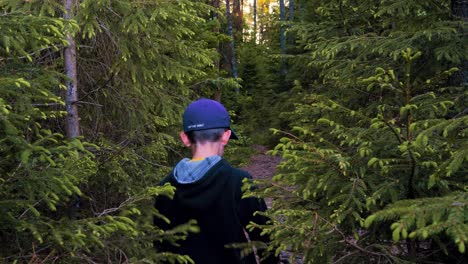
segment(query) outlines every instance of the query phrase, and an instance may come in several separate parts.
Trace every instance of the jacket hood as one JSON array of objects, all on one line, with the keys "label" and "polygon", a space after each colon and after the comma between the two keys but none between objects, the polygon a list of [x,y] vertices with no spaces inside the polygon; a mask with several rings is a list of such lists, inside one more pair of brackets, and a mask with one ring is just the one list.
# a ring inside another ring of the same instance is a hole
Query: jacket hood
[{"label": "jacket hood", "polygon": [[211,156],[201,160],[191,160],[187,158],[180,161],[176,166],[173,171],[174,176],[177,181],[182,184],[186,184],[195,182],[202,178],[211,167],[221,160],[221,156]]},{"label": "jacket hood", "polygon": [[229,178],[226,172],[226,167],[232,168],[224,159],[221,159],[214,164],[204,173],[202,177],[194,181],[187,183],[182,183],[176,178],[175,173],[180,177],[186,170],[180,168],[185,168],[186,162],[184,161],[185,165],[180,165],[178,164],[171,174],[162,183],[168,182],[177,188],[176,189],[174,200],[176,200],[187,208],[192,208],[198,210],[203,210],[207,208],[212,204],[219,200],[219,197],[225,194],[225,185]]}]

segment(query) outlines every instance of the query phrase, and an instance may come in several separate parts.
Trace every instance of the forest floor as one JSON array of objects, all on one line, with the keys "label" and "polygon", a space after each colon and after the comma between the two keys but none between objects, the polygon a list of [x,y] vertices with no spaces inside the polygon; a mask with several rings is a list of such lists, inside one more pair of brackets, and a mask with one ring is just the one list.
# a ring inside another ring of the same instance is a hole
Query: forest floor
[{"label": "forest floor", "polygon": [[272,178],[276,171],[276,166],[281,162],[281,157],[268,155],[266,152],[268,151],[267,147],[259,145],[254,145],[253,147],[257,153],[251,157],[249,165],[242,168],[244,170],[248,172],[256,179],[265,179]]},{"label": "forest floor", "polygon": [[[275,174],[277,165],[280,163],[282,157],[269,155],[267,153],[268,150],[267,147],[259,145],[254,145],[253,147],[257,153],[251,157],[248,165],[242,168],[244,170],[250,173],[254,179],[271,179]],[[267,205],[270,209],[271,205],[271,200],[267,199],[266,200]]]},{"label": "forest floor", "polygon": [[[253,146],[257,153],[251,157],[248,165],[243,167],[242,169],[250,173],[254,179],[271,179],[275,175],[277,166],[281,161],[281,157],[268,155],[267,152],[268,151],[267,147],[259,145]],[[281,263],[291,263],[289,260],[291,253],[286,251],[281,251],[280,257]],[[303,264],[299,257],[293,264]],[[271,205],[271,200],[267,199],[266,200],[267,205],[270,209]]]}]

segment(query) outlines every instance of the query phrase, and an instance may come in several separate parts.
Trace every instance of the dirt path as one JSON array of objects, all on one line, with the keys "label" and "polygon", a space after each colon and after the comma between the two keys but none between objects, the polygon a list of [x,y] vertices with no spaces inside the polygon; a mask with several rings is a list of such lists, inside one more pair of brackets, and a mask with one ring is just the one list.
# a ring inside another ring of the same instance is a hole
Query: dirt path
[{"label": "dirt path", "polygon": [[[254,179],[271,179],[275,174],[277,165],[281,162],[281,157],[274,156],[268,155],[266,153],[268,149],[264,146],[256,145],[255,144],[254,149],[259,153],[251,157],[250,164],[242,168],[251,174]],[[280,255],[280,263],[290,264],[289,258],[291,255],[291,253],[286,251],[282,251]],[[298,258],[293,264],[302,264],[303,262]],[[270,199],[266,199],[267,206],[270,207],[271,201]]]},{"label": "dirt path", "polygon": [[249,165],[242,168],[248,172],[252,175],[254,179],[263,179],[270,178],[274,175],[276,171],[276,167],[280,162],[281,158],[279,157],[268,155],[266,153],[268,149],[265,146],[255,145],[254,148],[258,153],[251,158]]}]

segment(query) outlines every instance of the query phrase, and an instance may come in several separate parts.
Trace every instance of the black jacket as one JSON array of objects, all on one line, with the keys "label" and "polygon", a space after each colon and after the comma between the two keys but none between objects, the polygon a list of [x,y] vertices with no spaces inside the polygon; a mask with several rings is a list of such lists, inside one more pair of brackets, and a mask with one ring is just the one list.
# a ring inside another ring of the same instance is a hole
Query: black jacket
[{"label": "black jacket", "polygon": [[[244,232],[244,228],[251,221],[264,225],[267,219],[263,216],[258,215],[254,216],[254,212],[267,210],[263,199],[251,198],[241,199],[242,195],[241,189],[243,178],[252,179],[247,172],[232,167],[228,162],[223,159],[217,163],[199,180],[193,183],[185,184],[179,184],[172,173],[162,180],[161,185],[169,183],[177,188],[173,200],[166,197],[158,197],[155,205],[158,210],[172,222],[168,224],[156,217],[155,224],[164,229],[169,229],[193,219],[197,220],[201,232],[189,235],[186,240],[180,242],[181,246],[177,247],[162,245],[164,249],[176,253],[188,255],[198,264],[256,263],[253,254],[241,258],[239,249],[226,248],[225,245],[247,242]],[[268,242],[268,238],[260,236],[260,232],[257,228],[254,232],[249,232],[249,236],[252,241],[261,241]],[[271,257],[263,263],[277,263],[277,258]]]}]

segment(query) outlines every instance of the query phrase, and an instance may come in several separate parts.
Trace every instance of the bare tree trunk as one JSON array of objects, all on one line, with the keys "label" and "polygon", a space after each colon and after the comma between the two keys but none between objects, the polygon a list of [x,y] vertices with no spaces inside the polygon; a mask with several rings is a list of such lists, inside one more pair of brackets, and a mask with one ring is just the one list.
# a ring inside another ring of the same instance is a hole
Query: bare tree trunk
[{"label": "bare tree trunk", "polygon": [[211,17],[214,21],[214,19],[218,19],[218,15],[220,3],[220,0],[212,0],[211,2],[211,6],[212,6],[217,10],[215,11],[210,11]]},{"label": "bare tree trunk", "polygon": [[[460,70],[451,76],[450,81],[453,85],[462,86],[468,86],[468,60],[463,60],[459,66]],[[468,0],[451,0],[451,6],[452,14],[456,17],[465,21],[468,21]],[[465,27],[461,29],[462,36],[463,34],[465,37],[468,31]],[[459,47],[462,48],[464,47]]]},{"label": "bare tree trunk", "polygon": [[[289,27],[287,28],[291,28],[294,20],[294,0],[289,0]],[[289,34],[287,40],[288,43],[290,44],[294,44],[294,36],[291,34]]]},{"label": "bare tree trunk", "polygon": [[238,78],[238,74],[236,61],[235,48],[234,37],[233,30],[233,26],[231,17],[230,6],[230,2],[229,0],[225,0],[226,6],[226,16],[228,29],[228,33],[231,39],[229,44],[230,48],[230,59],[229,59],[231,67],[231,70],[233,78]]},{"label": "bare tree trunk", "polygon": [[257,43],[257,1],[255,0],[253,0],[253,19],[254,31],[253,29],[254,35],[254,42]]},{"label": "bare tree trunk", "polygon": [[242,21],[243,17],[242,11],[241,4],[240,0],[233,0],[233,8],[232,12],[233,16],[233,26],[235,33],[234,35],[237,36],[237,40],[241,40],[242,36],[242,29],[243,25]]},{"label": "bare tree trunk", "polygon": [[[65,101],[67,114],[66,125],[67,136],[70,138],[74,138],[80,136],[80,131],[78,109],[77,103],[78,101],[77,69],[76,55],[76,44],[73,36],[69,33],[67,36],[68,46],[64,48],[64,66],[65,72],[67,79],[65,84],[67,88]],[[69,20],[73,19],[74,14],[73,9],[75,2],[74,0],[64,0],[65,12],[63,16],[65,20]]]},{"label": "bare tree trunk", "polygon": [[[281,24],[280,35],[280,44],[281,54],[284,55],[285,55],[286,51],[285,42],[285,29],[284,25],[285,24]],[[286,20],[286,13],[284,0],[279,0],[280,8],[280,19],[282,23],[284,23]],[[282,57],[281,66],[281,73],[282,75],[286,75],[286,68],[285,61],[284,57]]]},{"label": "bare tree trunk", "polygon": [[[210,17],[214,20],[218,20],[218,13],[220,9],[220,0],[211,0],[211,4],[216,10],[217,11],[212,11],[212,16]],[[221,64],[222,50],[221,43],[218,43],[217,47],[217,51],[220,56],[214,60],[218,73],[221,71]],[[221,91],[220,87],[216,86],[214,92],[213,99],[219,102],[221,102],[222,91]],[[214,28],[214,32],[219,33],[220,29],[219,27]]]},{"label": "bare tree trunk", "polygon": [[[212,6],[216,8],[216,11],[212,11],[212,19],[214,20],[218,20],[218,13],[220,9],[220,0],[213,0],[212,2]],[[218,71],[219,72],[221,68],[221,53],[222,55],[221,47],[221,43],[218,43],[217,50],[218,54],[220,54],[220,57],[216,59],[215,60],[215,64]],[[217,27],[214,30],[214,32],[219,33],[220,29],[221,28]]]},{"label": "bare tree trunk", "polygon": [[294,2],[293,0],[289,0],[289,20],[291,23],[294,19]]},{"label": "bare tree trunk", "polygon": [[218,90],[215,90],[213,98],[214,100],[220,102],[221,104],[221,99],[222,93],[220,89],[216,89]]}]

